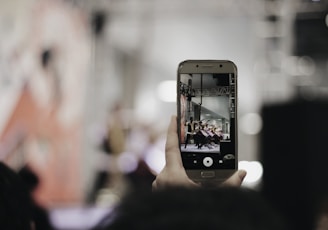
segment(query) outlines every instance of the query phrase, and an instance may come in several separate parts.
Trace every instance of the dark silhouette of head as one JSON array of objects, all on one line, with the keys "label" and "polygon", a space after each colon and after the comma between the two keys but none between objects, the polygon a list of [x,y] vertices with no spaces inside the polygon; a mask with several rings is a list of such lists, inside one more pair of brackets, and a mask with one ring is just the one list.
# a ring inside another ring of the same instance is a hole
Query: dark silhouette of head
[{"label": "dark silhouette of head", "polygon": [[108,216],[95,230],[104,230],[108,229],[115,230],[131,229],[138,230],[148,230],[152,229],[161,230],[168,229],[172,230],[179,229],[197,230],[201,229],[218,230],[280,230],[285,228],[279,217],[260,195],[260,194],[252,190],[236,188],[204,189],[172,188],[154,192],[132,193],[127,196],[113,213],[112,216]]}]

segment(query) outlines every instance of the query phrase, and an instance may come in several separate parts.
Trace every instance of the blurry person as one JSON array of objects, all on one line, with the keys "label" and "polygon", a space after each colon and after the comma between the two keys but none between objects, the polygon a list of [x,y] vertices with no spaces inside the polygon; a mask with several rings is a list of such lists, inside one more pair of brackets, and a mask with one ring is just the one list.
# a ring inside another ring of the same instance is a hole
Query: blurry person
[{"label": "blurry person", "polygon": [[116,194],[120,194],[124,192],[127,188],[127,179],[125,173],[120,164],[120,161],[122,161],[122,156],[126,150],[126,122],[129,122],[124,119],[124,113],[121,102],[119,101],[114,104],[115,105],[108,110],[107,125],[105,128],[105,133],[102,141],[100,144],[101,155],[99,155],[97,166],[97,170],[93,184],[87,198],[87,203],[96,203],[100,200],[101,202],[101,194],[103,193],[103,189],[109,189]]},{"label": "blurry person", "polygon": [[[11,88],[13,94],[8,94],[7,98],[1,98],[10,103],[7,112],[0,109],[6,118],[1,129],[0,138],[2,160],[9,165],[13,164],[30,164],[40,180],[40,185],[36,194],[36,198],[44,207],[56,204],[84,202],[84,193],[82,189],[85,180],[81,176],[84,169],[81,163],[86,144],[84,130],[87,125],[85,118],[86,107],[85,96],[88,90],[86,86],[89,77],[90,57],[90,26],[84,16],[84,12],[61,1],[25,1],[23,7],[19,4],[14,4],[8,9],[12,18],[18,26],[18,30],[8,31],[10,38],[13,34],[17,34],[17,39],[13,40],[2,62],[5,66],[9,82],[16,82],[15,87]],[[25,12],[21,18],[21,9]]]},{"label": "blurry person", "polygon": [[0,161],[0,230],[32,230],[34,224],[32,220],[31,203],[27,188],[17,173],[10,168],[6,165]]},{"label": "blurry person", "polygon": [[312,100],[296,98],[288,102],[264,105],[261,112],[263,123],[261,134],[261,161],[263,165],[263,175],[261,189],[264,196],[275,208],[281,212],[291,230],[301,230],[316,229],[319,220],[320,229],[323,229],[322,225],[326,223],[325,229],[328,229],[327,221],[323,221],[327,218],[328,182],[328,170],[327,166],[328,158],[327,135],[328,125],[328,100],[317,98]]},{"label": "blurry person", "polygon": [[121,105],[120,103],[116,103],[116,104],[112,109],[110,113],[110,116],[108,124],[108,130],[107,134],[108,140],[108,146],[110,146],[110,150],[111,154],[116,155],[118,155],[125,151],[125,143],[126,137],[124,129],[124,120]]},{"label": "blurry person", "polygon": [[108,144],[110,152],[109,151],[110,158],[108,168],[109,173],[107,182],[107,186],[111,187],[120,191],[120,192],[125,189],[125,180],[124,173],[120,167],[119,162],[123,152],[125,152],[126,148],[126,133],[125,126],[127,121],[124,120],[124,115],[121,102],[117,102],[111,110],[109,114],[109,118],[107,132],[107,136]]},{"label": "blurry person", "polygon": [[34,229],[37,230],[50,230],[54,229],[51,222],[48,214],[48,210],[47,210],[35,201],[34,197],[33,196],[34,191],[36,190],[39,184],[39,179],[35,173],[27,166],[25,166],[21,169],[20,169],[18,173],[26,187],[29,193],[31,204],[31,214],[34,221]]},{"label": "blurry person", "polygon": [[[157,176],[153,184],[153,189],[155,190],[177,185],[181,186],[192,187],[198,187],[199,185],[197,184],[188,177],[184,168],[183,165],[180,153],[179,146],[177,130],[177,123],[176,116],[172,116],[167,133],[167,137],[165,149],[165,155],[166,163],[163,169]],[[238,170],[229,178],[224,182],[224,185],[235,186],[240,186],[244,179],[246,175],[246,171],[242,170]]]},{"label": "blurry person", "polygon": [[218,189],[192,189],[184,187],[173,187],[153,192],[133,193],[127,195],[122,201],[120,205],[93,230],[123,230],[127,229],[142,230],[168,230],[179,230],[183,229],[194,230],[204,229],[211,230],[284,230],[284,224],[278,215],[259,194],[253,190],[234,187],[222,187]]},{"label": "blurry person", "polygon": [[230,186],[222,186],[211,189],[204,188],[189,179],[183,167],[179,149],[177,130],[177,120],[173,115],[168,129],[165,149],[166,161],[166,165],[157,177],[153,183],[153,192],[133,190],[124,197],[119,205],[94,228],[94,230],[125,229],[147,230],[148,229],[202,229],[235,230],[245,229],[248,230],[266,229],[282,230],[284,225],[277,214],[269,207],[257,192],[239,188],[246,174],[245,170],[239,170],[227,180],[224,184]]}]

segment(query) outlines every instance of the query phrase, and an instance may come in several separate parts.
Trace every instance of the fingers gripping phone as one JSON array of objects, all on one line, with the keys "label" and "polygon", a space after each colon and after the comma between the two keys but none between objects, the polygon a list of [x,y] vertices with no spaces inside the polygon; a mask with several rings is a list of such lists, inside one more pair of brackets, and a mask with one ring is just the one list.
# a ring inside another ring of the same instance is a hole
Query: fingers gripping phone
[{"label": "fingers gripping phone", "polygon": [[224,181],[234,173],[238,167],[237,136],[237,67],[233,62],[225,60],[188,60],[180,63],[178,67],[177,80],[177,104],[178,132],[180,148],[183,164],[188,176],[197,183],[208,184],[217,184]]}]

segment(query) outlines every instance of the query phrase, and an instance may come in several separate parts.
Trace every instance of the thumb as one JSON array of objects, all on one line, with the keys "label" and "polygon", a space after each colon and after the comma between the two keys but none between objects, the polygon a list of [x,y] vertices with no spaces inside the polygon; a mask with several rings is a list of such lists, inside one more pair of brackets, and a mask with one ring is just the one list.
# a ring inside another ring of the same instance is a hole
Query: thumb
[{"label": "thumb", "polygon": [[167,133],[167,138],[165,146],[165,152],[166,166],[169,167],[182,167],[182,161],[180,153],[178,137],[177,130],[177,120],[176,116],[172,116],[171,119]]},{"label": "thumb", "polygon": [[248,173],[244,170],[239,170],[237,171],[221,185],[226,186],[237,186],[235,187],[241,186],[242,183],[247,174]]}]

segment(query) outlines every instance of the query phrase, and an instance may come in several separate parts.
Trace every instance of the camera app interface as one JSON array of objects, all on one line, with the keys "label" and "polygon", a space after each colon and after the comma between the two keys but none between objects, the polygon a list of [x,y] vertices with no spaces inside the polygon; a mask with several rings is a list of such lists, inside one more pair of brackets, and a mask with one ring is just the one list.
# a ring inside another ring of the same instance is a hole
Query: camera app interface
[{"label": "camera app interface", "polygon": [[233,73],[207,74],[180,74],[179,86],[180,104],[179,113],[181,120],[179,129],[180,135],[180,148],[185,169],[235,169],[235,139],[236,93],[235,76]]}]

